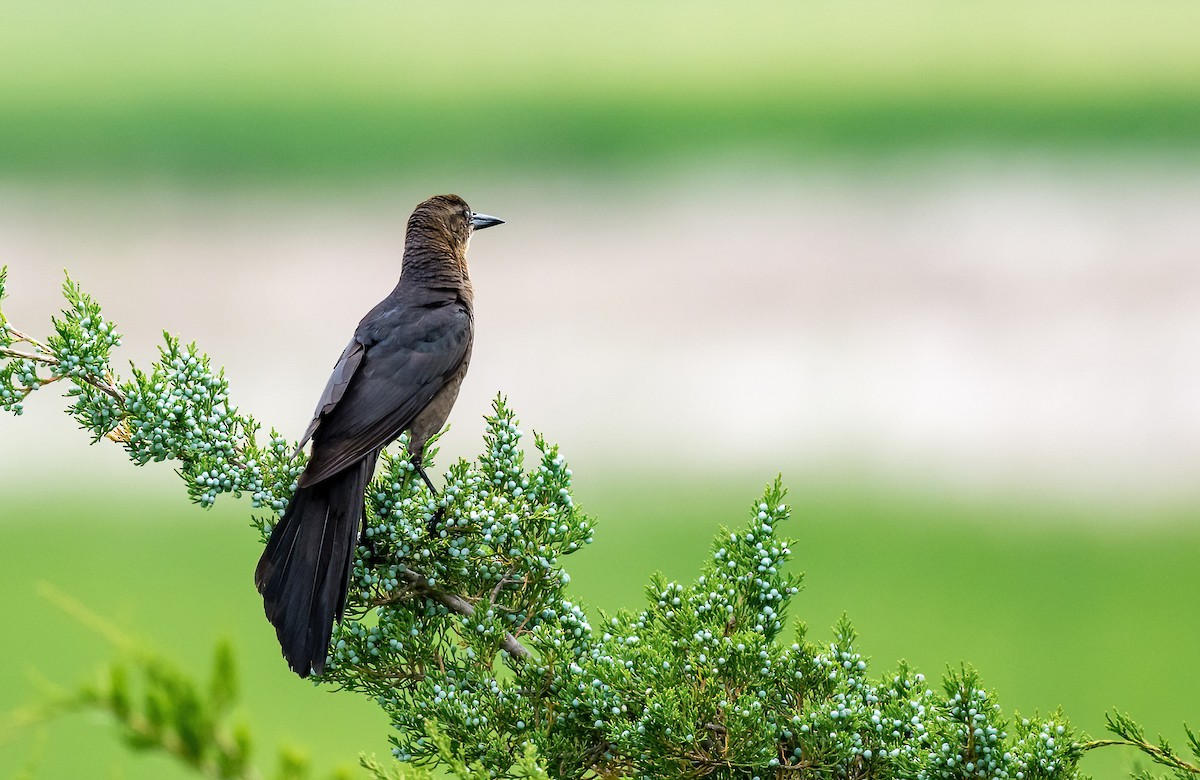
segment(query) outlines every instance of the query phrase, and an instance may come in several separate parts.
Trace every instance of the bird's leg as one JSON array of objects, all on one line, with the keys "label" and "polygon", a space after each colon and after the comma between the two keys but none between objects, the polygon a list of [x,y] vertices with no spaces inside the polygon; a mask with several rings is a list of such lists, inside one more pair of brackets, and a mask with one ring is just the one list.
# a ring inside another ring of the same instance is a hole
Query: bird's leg
[{"label": "bird's leg", "polygon": [[423,467],[422,459],[422,455],[413,455],[410,461],[435,498],[438,496],[438,492]]},{"label": "bird's leg", "polygon": [[[435,500],[439,496],[438,492],[424,469],[422,461],[422,456],[418,454],[413,456],[410,462],[428,487]],[[441,524],[444,514],[444,507],[438,506],[427,525],[427,533],[433,534],[436,528]]]},{"label": "bird's leg", "polygon": [[380,565],[383,562],[376,543],[374,535],[368,535],[364,527],[360,532],[357,542],[359,547],[363,550],[361,557],[366,558],[368,566]]},{"label": "bird's leg", "polygon": [[[357,539],[357,545],[365,550],[362,557],[369,559],[368,565],[379,565],[382,561],[382,557],[379,552],[374,535],[367,534],[365,507],[364,505],[364,513],[358,522],[359,532]],[[369,484],[374,474],[375,468],[380,451],[376,450],[369,458],[370,464],[366,474],[365,484]]]}]

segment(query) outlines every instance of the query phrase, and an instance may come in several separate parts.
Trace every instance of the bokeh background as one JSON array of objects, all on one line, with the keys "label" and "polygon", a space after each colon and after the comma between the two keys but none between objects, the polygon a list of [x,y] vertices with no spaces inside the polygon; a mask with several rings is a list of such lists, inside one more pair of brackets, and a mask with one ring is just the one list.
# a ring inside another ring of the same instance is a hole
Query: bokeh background
[{"label": "bokeh background", "polygon": [[[559,443],[576,473],[578,500],[599,519],[598,543],[569,562],[577,595],[595,608],[636,607],[650,572],[692,578],[718,525],[740,523],[761,488],[780,472],[792,491],[796,568],[808,574],[791,612],[821,641],[843,611],[854,620],[877,673],[905,658],[932,678],[968,660],[1010,713],[1062,708],[1076,724],[1096,735],[1114,705],[1179,740],[1184,719],[1200,723],[1200,565],[1200,7],[1190,2],[843,2],[398,4],[389,2],[9,2],[0,5],[0,262],[10,267],[5,312],[16,326],[44,336],[65,269],[98,298],[125,335],[120,360],[152,359],[162,329],[196,340],[226,369],[240,407],[294,437],[300,434],[329,369],[361,315],[395,284],[407,212],[430,193],[455,192],[509,224],[475,238],[471,257],[478,302],[476,355],[442,448],[441,463],[477,452],[489,399],[503,391],[525,425]],[[168,464],[131,468],[114,445],[89,446],[50,389],[30,399],[23,418],[0,418],[0,710],[10,712],[87,678],[117,651],[46,600],[48,586],[79,600],[122,630],[203,675],[215,637],[231,636],[243,666],[243,718],[253,724],[265,759],[280,742],[303,746],[319,770],[354,764],[359,751],[386,753],[387,724],[371,703],[307,686],[285,671],[250,578],[258,550],[247,503],[224,499],[209,513],[189,505]],[[127,755],[102,719],[78,716],[0,734],[0,777],[188,778],[164,758]],[[1084,768],[1101,779],[1127,773],[1134,756],[1112,751],[1087,757]]]}]

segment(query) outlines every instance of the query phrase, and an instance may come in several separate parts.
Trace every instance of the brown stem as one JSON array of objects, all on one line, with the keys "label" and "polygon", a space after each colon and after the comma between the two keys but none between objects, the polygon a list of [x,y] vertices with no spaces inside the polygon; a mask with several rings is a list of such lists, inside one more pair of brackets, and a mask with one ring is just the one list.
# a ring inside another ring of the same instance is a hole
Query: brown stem
[{"label": "brown stem", "polygon": [[45,346],[36,339],[15,328],[8,324],[7,329],[14,337],[16,342],[25,342],[37,348],[45,350]]},{"label": "brown stem", "polygon": [[93,386],[111,397],[119,403],[123,405],[125,401],[124,395],[115,385],[111,383],[111,379],[104,381],[90,377],[84,377],[83,381]]},{"label": "brown stem", "polygon": [[[399,575],[407,582],[415,586],[420,593],[445,607],[452,612],[469,617],[474,615],[475,611],[474,606],[464,598],[455,594],[447,593],[429,585],[426,577],[418,572],[407,568]],[[511,634],[506,632],[500,646],[515,658],[526,659],[531,656],[531,652],[525,647]]]},{"label": "brown stem", "polygon": [[[26,352],[5,347],[0,347],[0,356],[2,356],[19,359],[24,359],[48,365],[57,365],[59,362],[57,358],[42,354]],[[18,339],[19,342],[25,339]]]},{"label": "brown stem", "polygon": [[[59,359],[51,355],[27,352],[6,347],[0,347],[0,356],[18,359],[24,359],[50,366],[56,366],[61,365]],[[109,380],[102,380],[87,376],[78,380],[90,385],[110,396],[119,403],[124,403],[124,394]],[[17,341],[27,342],[39,348],[44,348],[40,344],[24,334],[10,327],[9,332],[16,336]],[[42,386],[63,377],[55,377],[41,382]]]},{"label": "brown stem", "polygon": [[1146,753],[1163,765],[1192,774],[1200,774],[1200,768],[1185,761],[1172,753],[1167,753],[1158,746],[1143,740],[1122,739],[1108,739],[1094,740],[1083,744],[1082,749],[1086,751],[1098,748],[1112,746],[1127,746],[1134,747]]}]

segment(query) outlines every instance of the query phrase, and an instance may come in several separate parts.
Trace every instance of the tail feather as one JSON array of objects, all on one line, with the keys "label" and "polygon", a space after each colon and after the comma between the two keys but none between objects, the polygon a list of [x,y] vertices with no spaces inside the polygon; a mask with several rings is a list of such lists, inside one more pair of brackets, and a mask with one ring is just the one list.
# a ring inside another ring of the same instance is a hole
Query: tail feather
[{"label": "tail feather", "polygon": [[334,622],[342,619],[357,540],[364,512],[364,492],[373,472],[375,458],[368,458],[320,482],[298,489],[287,510],[274,529],[255,572],[256,587],[263,596],[266,616],[275,627],[283,654],[292,670],[302,677],[323,673]]}]

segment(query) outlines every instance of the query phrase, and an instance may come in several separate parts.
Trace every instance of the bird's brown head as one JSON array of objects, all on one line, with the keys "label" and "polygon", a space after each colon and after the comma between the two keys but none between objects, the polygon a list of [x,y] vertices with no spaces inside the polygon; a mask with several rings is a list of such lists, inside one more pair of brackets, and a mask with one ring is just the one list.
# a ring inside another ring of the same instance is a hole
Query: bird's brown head
[{"label": "bird's brown head", "polygon": [[438,243],[449,249],[457,256],[463,256],[473,231],[501,224],[503,220],[483,214],[474,213],[461,197],[452,194],[434,196],[424,201],[416,207],[408,221],[408,242]]}]

